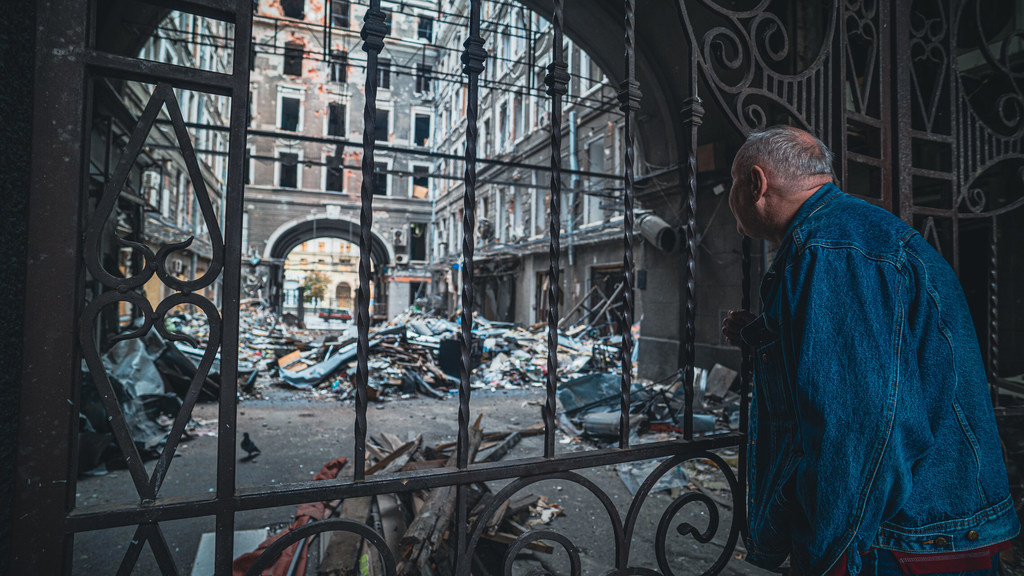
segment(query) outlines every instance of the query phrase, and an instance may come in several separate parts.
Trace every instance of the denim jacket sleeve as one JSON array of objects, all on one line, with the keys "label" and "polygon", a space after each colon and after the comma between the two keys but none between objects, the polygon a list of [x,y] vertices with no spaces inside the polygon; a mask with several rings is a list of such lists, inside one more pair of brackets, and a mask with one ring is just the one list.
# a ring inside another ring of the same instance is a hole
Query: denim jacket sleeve
[{"label": "denim jacket sleeve", "polygon": [[789,413],[780,416],[792,419],[794,436],[786,475],[778,489],[784,492],[786,518],[774,519],[775,526],[786,526],[794,546],[792,561],[803,572],[824,573],[850,545],[871,541],[885,513],[886,499],[878,493],[894,496],[909,489],[910,470],[888,468],[918,458],[904,451],[900,459],[893,458],[893,444],[908,445],[903,435],[917,433],[914,428],[902,426],[895,417],[900,396],[901,349],[906,313],[906,278],[902,270],[902,255],[869,255],[853,244],[808,244],[795,253],[781,275],[776,309],[766,308],[766,315],[777,314],[783,374],[777,381],[787,388],[784,395]]}]

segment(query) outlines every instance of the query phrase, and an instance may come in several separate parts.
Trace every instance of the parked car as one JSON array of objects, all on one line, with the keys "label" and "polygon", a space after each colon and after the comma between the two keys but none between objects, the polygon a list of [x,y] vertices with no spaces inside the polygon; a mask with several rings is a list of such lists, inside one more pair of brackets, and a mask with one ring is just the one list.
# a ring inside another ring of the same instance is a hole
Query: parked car
[{"label": "parked car", "polygon": [[320,311],[318,315],[320,319],[329,320],[334,320],[351,321],[352,317],[350,311],[347,309],[342,308],[340,309],[325,309]]}]

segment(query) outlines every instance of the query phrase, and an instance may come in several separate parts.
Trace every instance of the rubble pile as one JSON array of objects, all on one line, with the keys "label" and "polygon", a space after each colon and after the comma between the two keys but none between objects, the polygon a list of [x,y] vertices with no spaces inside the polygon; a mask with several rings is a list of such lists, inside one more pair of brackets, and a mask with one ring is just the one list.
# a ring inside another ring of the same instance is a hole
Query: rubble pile
[{"label": "rubble pile", "polygon": [[[443,486],[438,488],[329,501],[300,507],[292,524],[250,552],[237,557],[233,564],[233,574],[245,574],[268,545],[288,532],[310,521],[341,517],[373,527],[397,556],[397,575],[454,574],[454,538],[450,537],[455,519],[455,486]],[[487,573],[499,573],[506,549],[524,532],[549,522],[563,513],[562,507],[546,498],[529,493],[520,493],[499,503],[488,484],[480,482],[467,485],[467,507],[469,524],[484,524],[472,563],[476,569],[485,569]],[[322,576],[345,574],[382,574],[386,572],[380,556],[370,543],[357,534],[348,532],[325,532],[289,548],[277,559],[274,569],[293,569],[295,573],[315,573]],[[456,466],[455,442],[427,446],[421,434],[404,439],[387,432],[368,438],[365,474],[370,477]],[[484,433],[479,418],[471,428],[467,447],[471,462],[498,462],[525,436],[540,434],[544,430],[537,426],[517,430]],[[345,457],[327,463],[315,479],[334,479],[346,462]],[[542,554],[552,554],[555,548],[537,540],[527,545],[530,550]]]}]

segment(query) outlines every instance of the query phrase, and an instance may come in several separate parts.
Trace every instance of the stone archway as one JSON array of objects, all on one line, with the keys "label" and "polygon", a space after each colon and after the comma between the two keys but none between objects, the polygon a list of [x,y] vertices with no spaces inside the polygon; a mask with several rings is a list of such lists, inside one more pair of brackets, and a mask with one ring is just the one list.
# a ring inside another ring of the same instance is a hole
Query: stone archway
[{"label": "stone archway", "polygon": [[[314,215],[290,221],[279,226],[268,238],[261,259],[249,263],[255,267],[262,268],[261,274],[266,275],[269,301],[276,309],[280,309],[283,303],[284,267],[285,260],[290,252],[296,247],[315,238],[337,238],[358,246],[360,239],[361,229],[359,224],[347,220],[319,215]],[[371,231],[371,246],[370,251],[373,291],[375,304],[378,308],[387,302],[386,284],[382,280],[384,272],[394,260],[393,249],[377,234]]]}]

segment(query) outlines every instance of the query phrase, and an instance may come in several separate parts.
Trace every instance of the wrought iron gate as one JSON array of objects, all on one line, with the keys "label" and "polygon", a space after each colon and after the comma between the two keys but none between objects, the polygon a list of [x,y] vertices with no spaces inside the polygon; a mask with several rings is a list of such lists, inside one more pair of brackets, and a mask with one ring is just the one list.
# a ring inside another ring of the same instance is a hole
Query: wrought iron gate
[{"label": "wrought iron gate", "polygon": [[[177,573],[160,523],[207,515],[216,518],[216,573],[230,574],[236,513],[268,507],[457,485],[456,542],[459,575],[470,573],[469,555],[484,528],[481,521],[468,525],[465,487],[474,482],[511,479],[480,518],[528,485],[554,477],[578,484],[599,498],[614,532],[615,574],[648,574],[629,554],[638,512],[658,478],[682,461],[701,457],[715,462],[727,478],[737,509],[712,574],[720,571],[731,557],[743,523],[745,418],[740,432],[630,447],[629,428],[631,334],[623,334],[622,422],[618,448],[555,456],[556,354],[549,354],[543,455],[503,463],[471,464],[467,455],[470,423],[469,343],[472,326],[478,87],[486,56],[481,30],[481,0],[472,0],[463,62],[469,94],[463,230],[462,371],[459,392],[457,466],[436,471],[368,477],[358,456],[350,479],[239,490],[235,479],[236,399],[243,170],[252,8],[251,0],[171,0],[158,3],[234,24],[232,72],[216,73],[124,57],[98,49],[88,1],[51,1],[40,4],[37,106],[47,112],[36,119],[28,286],[61,287],[28,294],[26,325],[76,327],[72,330],[31,329],[27,332],[14,544],[16,573],[69,574],[74,533],[118,526],[138,526],[118,573],[128,574],[147,542],[165,575]],[[964,221],[983,221],[990,227],[988,286],[988,361],[993,378],[999,375],[998,273],[999,219],[1024,203],[1021,194],[985,192],[995,170],[1020,187],[1024,114],[1017,42],[1024,37],[1020,27],[999,30],[1002,53],[993,53],[980,0],[898,1],[836,0],[830,4],[762,2],[748,10],[732,10],[711,0],[677,1],[679,24],[689,41],[689,88],[679,132],[687,244],[680,261],[688,277],[682,292],[685,326],[679,353],[687,399],[683,428],[692,432],[696,302],[696,148],[705,110],[698,91],[710,96],[729,125],[743,133],[778,121],[794,122],[823,137],[838,154],[837,177],[848,189],[892,210],[917,226],[959,266],[959,234]],[[168,256],[188,244],[170,244],[155,253],[127,239],[117,240],[140,262],[128,279],[111,273],[100,260],[97,247],[126,176],[161,108],[165,105],[194,183],[201,183],[192,144],[178,109],[174,87],[230,96],[230,152],[223,228],[198,189],[197,198],[213,243],[213,261],[204,276],[186,283],[168,273]],[[142,310],[143,326],[126,337],[138,337],[153,327],[175,340],[162,321],[169,308],[186,302],[203,309],[211,325],[210,343],[154,474],[144,470],[98,355],[93,327],[101,307],[123,302]],[[96,380],[138,493],[136,502],[84,510],[75,503],[79,357],[84,358]],[[79,222],[87,210],[85,145],[95,79],[101,77],[128,79],[156,85],[110,180],[98,196],[91,223]],[[183,498],[162,498],[159,491],[183,428],[219,347],[222,363],[216,492]],[[624,0],[623,80],[619,97],[626,120],[623,232],[626,324],[633,324],[634,122],[642,100],[636,74],[635,0]],[[388,31],[379,0],[370,0],[362,34],[368,59],[362,169],[360,248],[368,254],[371,244],[377,59]],[[592,466],[668,457],[644,483],[623,519],[607,495],[578,471]],[[366,453],[370,258],[360,260],[357,314],[359,333],[354,454]],[[548,345],[557,349],[561,132],[552,130]],[[286,547],[314,533],[343,530],[361,534],[379,550],[391,575],[397,556],[371,528],[349,519],[314,522],[277,541],[249,572],[256,574]],[[664,553],[670,524],[683,506],[700,502],[714,519],[704,531],[685,525],[678,533],[708,543],[718,530],[717,504],[701,493],[685,493],[665,508],[655,541],[661,572],[674,573]],[[956,33],[976,24],[971,39],[998,87],[993,111],[978,111],[976,79],[966,80],[960,67],[967,52]],[[559,126],[568,77],[562,47],[562,0],[553,0],[554,51],[546,82],[551,100],[552,126]],[[522,535],[509,550],[506,574],[517,551],[536,538],[559,543],[579,574],[579,553],[567,536],[535,529]],[[154,308],[134,290],[154,277],[175,292]],[[221,310],[199,292],[222,273],[224,293]],[[713,449],[738,446],[741,451],[739,479]],[[750,309],[750,242],[744,241],[744,306]],[[84,268],[99,288],[86,302]],[[663,33],[676,34],[680,28],[665,23]]]}]

